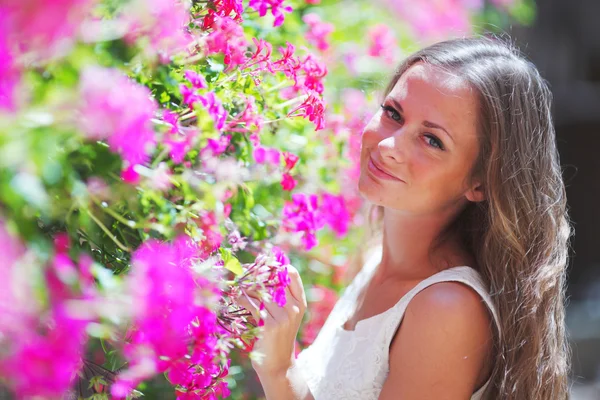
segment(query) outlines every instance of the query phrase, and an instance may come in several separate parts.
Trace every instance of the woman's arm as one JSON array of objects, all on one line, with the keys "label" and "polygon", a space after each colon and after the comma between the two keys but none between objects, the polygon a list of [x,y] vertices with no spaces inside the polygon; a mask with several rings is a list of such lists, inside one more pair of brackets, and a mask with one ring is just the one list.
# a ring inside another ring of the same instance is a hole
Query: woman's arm
[{"label": "woman's arm", "polygon": [[478,381],[485,381],[486,375],[482,370],[492,353],[492,320],[486,306],[474,290],[458,282],[441,282],[428,287],[414,297],[408,306],[403,320],[390,347],[390,370],[378,400],[404,399],[409,400],[440,399],[469,399],[477,385]]},{"label": "woman's arm", "polygon": [[261,373],[257,371],[260,380],[267,400],[314,400],[314,397],[310,390],[299,369],[293,364],[287,371],[276,374]]}]

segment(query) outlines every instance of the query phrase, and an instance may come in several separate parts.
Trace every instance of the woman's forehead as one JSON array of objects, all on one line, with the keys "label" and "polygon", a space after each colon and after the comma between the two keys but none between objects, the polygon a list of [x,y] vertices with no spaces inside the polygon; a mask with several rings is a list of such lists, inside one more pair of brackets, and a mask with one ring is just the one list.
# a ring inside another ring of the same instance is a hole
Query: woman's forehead
[{"label": "woman's forehead", "polygon": [[394,97],[400,96],[405,97],[409,94],[409,89],[413,86],[422,90],[424,86],[429,86],[443,96],[458,97],[466,97],[466,100],[470,100],[474,94],[471,86],[466,79],[452,72],[433,65],[420,62],[415,64],[407,69],[401,76],[390,94]]}]

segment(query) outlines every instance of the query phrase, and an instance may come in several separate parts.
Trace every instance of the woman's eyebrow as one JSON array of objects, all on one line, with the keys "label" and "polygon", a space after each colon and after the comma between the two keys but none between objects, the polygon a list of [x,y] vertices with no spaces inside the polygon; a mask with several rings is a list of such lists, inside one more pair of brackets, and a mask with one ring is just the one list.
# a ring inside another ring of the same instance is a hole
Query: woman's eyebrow
[{"label": "woman's eyebrow", "polygon": [[454,140],[452,136],[446,129],[439,125],[429,121],[424,121],[422,125],[428,128],[430,128],[439,129],[445,132],[450,138],[454,143]]},{"label": "woman's eyebrow", "polygon": [[[443,127],[435,123],[428,121],[424,121],[422,125],[428,128],[439,129],[445,132],[450,138],[454,143],[454,139],[450,133]],[[404,112],[402,107],[400,103],[395,99],[391,98],[388,99],[399,112]]]}]

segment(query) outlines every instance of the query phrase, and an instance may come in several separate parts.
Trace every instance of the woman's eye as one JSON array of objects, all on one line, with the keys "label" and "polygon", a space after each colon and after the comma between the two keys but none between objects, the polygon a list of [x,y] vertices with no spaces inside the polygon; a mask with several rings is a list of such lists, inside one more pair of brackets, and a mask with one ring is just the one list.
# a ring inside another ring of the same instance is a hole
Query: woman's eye
[{"label": "woman's eye", "polygon": [[440,150],[444,150],[444,147],[442,142],[436,137],[432,135],[426,134],[428,135],[425,135],[427,141],[430,146],[439,148]]},{"label": "woman's eye", "polygon": [[385,105],[381,105],[382,108],[388,117],[395,121],[400,122],[402,121],[402,116],[393,108],[389,106]]}]

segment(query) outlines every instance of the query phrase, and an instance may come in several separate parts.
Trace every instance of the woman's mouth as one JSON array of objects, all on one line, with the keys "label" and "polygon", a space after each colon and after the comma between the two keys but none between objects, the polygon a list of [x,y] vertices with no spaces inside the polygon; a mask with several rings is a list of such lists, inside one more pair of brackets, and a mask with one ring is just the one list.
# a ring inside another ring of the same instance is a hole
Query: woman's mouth
[{"label": "woman's mouth", "polygon": [[391,174],[386,171],[376,163],[375,162],[372,158],[373,157],[369,157],[369,159],[367,167],[368,171],[374,176],[381,179],[396,181],[404,182],[404,181]]}]

